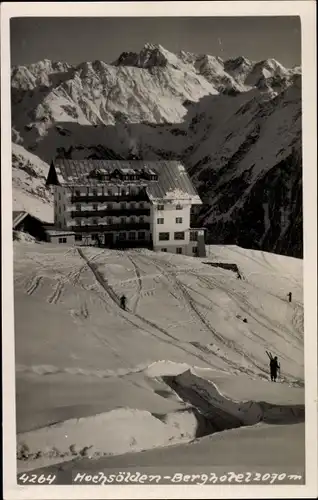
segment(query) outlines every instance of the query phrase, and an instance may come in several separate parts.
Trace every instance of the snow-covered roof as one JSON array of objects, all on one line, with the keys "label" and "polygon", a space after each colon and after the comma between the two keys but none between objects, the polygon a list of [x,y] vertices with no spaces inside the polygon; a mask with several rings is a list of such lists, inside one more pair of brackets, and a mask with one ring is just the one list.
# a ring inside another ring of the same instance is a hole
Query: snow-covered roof
[{"label": "snow-covered roof", "polygon": [[23,219],[27,216],[27,212],[23,211],[13,211],[12,215],[13,223],[13,229],[15,229]]},{"label": "snow-covered roof", "polygon": [[[89,175],[94,171],[102,170],[110,175],[117,170],[127,173],[140,173],[143,185],[145,186],[149,199],[153,201],[168,200],[189,200],[193,204],[202,204],[201,200],[192,183],[183,165],[178,161],[150,161],[150,162],[138,160],[79,160],[59,159],[52,162],[47,180],[47,184],[55,184],[72,186],[106,184],[114,182],[128,183],[133,181],[108,180],[102,181]],[[157,176],[156,180],[147,179],[142,176],[142,172]]]},{"label": "snow-covered roof", "polygon": [[42,224],[43,222],[37,217],[25,211],[13,211],[12,213],[13,229],[16,229],[18,226],[27,216],[30,217],[38,222]]},{"label": "snow-covered roof", "polygon": [[48,235],[53,236],[60,236],[75,235],[75,232],[70,230],[52,227],[53,226],[47,226],[49,227],[45,227],[45,231]]}]

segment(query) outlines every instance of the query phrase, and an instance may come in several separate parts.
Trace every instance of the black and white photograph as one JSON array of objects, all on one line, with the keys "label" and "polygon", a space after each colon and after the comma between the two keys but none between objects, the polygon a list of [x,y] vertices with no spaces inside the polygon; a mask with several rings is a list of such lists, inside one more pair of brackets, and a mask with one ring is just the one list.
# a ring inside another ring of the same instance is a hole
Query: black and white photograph
[{"label": "black and white photograph", "polygon": [[[316,376],[316,319],[308,319],[315,309],[317,268],[307,260],[316,253],[315,196],[316,152],[311,155],[306,146],[316,141],[307,92],[308,120],[304,119],[304,99],[307,73],[315,47],[304,50],[304,23],[314,16],[313,2],[267,2],[268,14],[257,12],[256,2],[219,2],[216,12],[209,1],[210,14],[186,16],[188,2],[174,3],[177,14],[169,17],[169,2],[153,2],[154,14],[136,2],[136,16],[125,13],[126,6],[117,4],[113,15],[107,15],[107,2],[101,3],[99,13],[78,14],[88,3],[67,5],[51,4],[50,15],[42,15],[39,3],[22,16],[22,3],[7,20],[9,57],[2,77],[8,84],[8,118],[1,135],[8,155],[2,163],[2,214],[7,251],[5,264],[9,286],[5,318],[13,326],[3,330],[4,359],[12,365],[11,439],[15,486],[8,498],[47,498],[53,486],[73,486],[62,498],[131,498],[151,489],[153,498],[191,498],[217,498],[223,488],[236,487],[235,496],[253,496],[262,487],[267,497],[317,496],[317,451],[310,452],[307,444],[317,439],[317,413]],[[287,6],[278,16],[276,4]]]}]

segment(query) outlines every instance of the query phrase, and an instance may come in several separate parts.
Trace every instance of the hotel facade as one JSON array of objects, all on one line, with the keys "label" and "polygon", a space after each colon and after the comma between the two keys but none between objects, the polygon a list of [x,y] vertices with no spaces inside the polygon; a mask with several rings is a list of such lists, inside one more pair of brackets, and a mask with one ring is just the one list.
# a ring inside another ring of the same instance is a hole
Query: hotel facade
[{"label": "hotel facade", "polygon": [[192,206],[203,204],[193,186],[183,165],[176,161],[165,161],[145,162],[137,160],[128,161],[116,160],[78,160],[58,159],[51,164],[46,183],[54,187],[54,224],[57,229],[74,231],[76,244],[88,245],[97,244],[104,247],[113,248],[145,247],[158,251],[169,252],[191,256],[205,256],[204,229],[190,226]]}]

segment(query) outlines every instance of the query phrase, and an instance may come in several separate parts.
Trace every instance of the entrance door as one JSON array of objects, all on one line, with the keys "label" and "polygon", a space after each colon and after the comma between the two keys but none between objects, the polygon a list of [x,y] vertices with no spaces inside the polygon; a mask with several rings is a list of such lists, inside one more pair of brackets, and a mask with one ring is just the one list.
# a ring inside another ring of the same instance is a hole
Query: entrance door
[{"label": "entrance door", "polygon": [[113,233],[105,233],[104,242],[106,247],[111,247],[113,243]]}]

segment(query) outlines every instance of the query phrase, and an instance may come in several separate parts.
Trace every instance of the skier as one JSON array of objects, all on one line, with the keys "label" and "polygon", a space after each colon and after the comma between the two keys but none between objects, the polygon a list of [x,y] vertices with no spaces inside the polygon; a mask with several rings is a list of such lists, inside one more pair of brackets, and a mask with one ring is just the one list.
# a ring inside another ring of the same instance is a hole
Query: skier
[{"label": "skier", "polygon": [[280,371],[280,366],[278,362],[277,356],[273,357],[271,353],[268,351],[266,351],[267,354],[270,360],[270,371],[271,381],[272,381],[276,382],[278,371]]},{"label": "skier", "polygon": [[288,293],[289,303],[293,302],[292,301],[292,293],[290,292]]},{"label": "skier", "polygon": [[122,295],[120,299],[120,305],[123,310],[126,310],[126,300],[127,300],[125,296],[126,295]]},{"label": "skier", "polygon": [[278,361],[277,356],[276,356],[270,360],[270,369],[271,381],[277,382],[276,381],[277,377],[280,367]]}]

